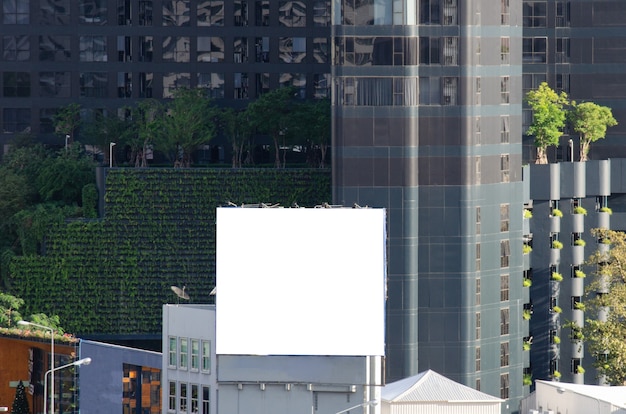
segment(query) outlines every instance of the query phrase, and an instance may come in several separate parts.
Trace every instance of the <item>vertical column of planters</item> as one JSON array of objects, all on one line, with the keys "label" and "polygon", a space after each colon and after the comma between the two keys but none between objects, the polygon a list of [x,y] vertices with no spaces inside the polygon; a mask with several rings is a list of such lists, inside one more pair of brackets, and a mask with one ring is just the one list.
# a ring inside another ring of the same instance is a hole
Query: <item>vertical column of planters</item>
[{"label": "vertical column of planters", "polygon": [[[599,296],[609,293],[609,284],[606,277],[610,275],[608,267],[603,265],[608,264],[610,245],[611,242],[607,235],[607,232],[610,228],[610,222],[609,217],[612,213],[612,210],[606,206],[606,197],[602,197],[602,205],[599,210],[598,215],[598,229],[597,234],[598,252],[601,256],[606,257],[605,261],[600,263],[598,270],[601,282],[596,291],[596,295]],[[604,306],[598,309],[597,320],[601,322],[607,322],[609,308]],[[598,385],[606,385],[607,383],[604,373],[598,372]]]},{"label": "vertical column of planters", "polygon": [[562,309],[559,305],[560,284],[564,278],[560,272],[559,274],[560,254],[564,244],[560,241],[561,221],[563,214],[559,208],[559,201],[554,199],[551,203],[552,207],[550,221],[550,267],[549,272],[550,276],[549,289],[549,334],[550,348],[549,346],[550,358],[550,373],[553,379],[558,381],[561,376],[559,371],[560,345],[560,316]]},{"label": "vertical column of planters", "polygon": [[580,335],[580,329],[584,323],[584,314],[585,306],[582,300],[584,293],[584,274],[581,269],[584,262],[585,256],[584,249],[587,242],[583,239],[584,227],[584,220],[587,213],[586,209],[580,206],[580,200],[573,198],[572,225],[572,233],[571,237],[572,243],[572,272],[570,280],[571,286],[571,321],[567,323],[572,327],[570,334],[571,358],[571,370],[573,377],[573,383],[584,384],[584,369],[582,365],[582,360],[584,353],[583,346]]},{"label": "vertical column of planters", "polygon": [[532,343],[532,339],[529,334],[529,322],[533,311],[532,304],[530,300],[530,287],[532,284],[531,254],[532,250],[532,234],[530,230],[530,220],[532,217],[532,212],[528,209],[524,209],[523,214],[523,304],[523,325],[522,332],[527,333],[523,340],[523,365],[524,369],[523,374],[523,386],[532,386],[532,375],[530,365],[530,351]]}]

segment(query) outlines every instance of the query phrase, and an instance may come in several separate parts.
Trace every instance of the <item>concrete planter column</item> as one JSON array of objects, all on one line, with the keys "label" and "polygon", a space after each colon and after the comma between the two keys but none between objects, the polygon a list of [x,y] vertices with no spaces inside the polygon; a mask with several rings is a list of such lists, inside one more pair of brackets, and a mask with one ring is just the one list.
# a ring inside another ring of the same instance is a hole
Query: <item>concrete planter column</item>
[{"label": "concrete planter column", "polygon": [[572,264],[574,265],[578,265],[583,263],[584,261],[584,246],[579,246],[575,245],[573,246],[572,247]]},{"label": "concrete planter column", "polygon": [[560,249],[555,248],[551,248],[550,251],[550,264],[553,265],[558,265],[560,262]]},{"label": "concrete planter column", "polygon": [[610,214],[607,212],[598,212],[598,228],[609,229],[610,223]]},{"label": "concrete planter column", "polygon": [[572,231],[576,233],[580,233],[584,232],[584,215],[582,214],[573,214],[571,215],[572,219]]},{"label": "concrete planter column", "polygon": [[559,233],[560,231],[561,218],[557,216],[551,216],[550,219],[550,232],[553,233]]}]

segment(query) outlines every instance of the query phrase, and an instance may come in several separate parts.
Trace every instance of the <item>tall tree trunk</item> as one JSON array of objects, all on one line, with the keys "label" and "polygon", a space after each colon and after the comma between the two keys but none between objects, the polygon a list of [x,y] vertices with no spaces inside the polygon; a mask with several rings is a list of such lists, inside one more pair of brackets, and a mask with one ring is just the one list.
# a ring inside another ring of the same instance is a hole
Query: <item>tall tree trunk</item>
[{"label": "tall tree trunk", "polygon": [[546,164],[548,163],[546,149],[545,147],[537,147],[536,152],[536,159],[535,163],[538,164]]},{"label": "tall tree trunk", "polygon": [[581,162],[586,162],[588,159],[588,153],[590,148],[590,144],[589,142],[585,142],[582,140],[580,140],[580,149],[579,153]]}]

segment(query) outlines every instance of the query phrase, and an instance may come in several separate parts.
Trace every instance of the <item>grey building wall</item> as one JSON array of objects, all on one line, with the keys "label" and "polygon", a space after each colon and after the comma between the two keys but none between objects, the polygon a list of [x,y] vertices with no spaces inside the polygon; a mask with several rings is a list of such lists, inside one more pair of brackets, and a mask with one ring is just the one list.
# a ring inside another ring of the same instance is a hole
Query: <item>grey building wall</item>
[{"label": "grey building wall", "polygon": [[[387,326],[387,381],[399,379],[430,368],[454,380],[499,397],[511,398],[510,409],[515,410],[522,393],[522,324],[520,319],[522,292],[522,255],[514,253],[522,250],[521,117],[521,3],[513,2],[503,12],[500,0],[458,1],[430,2],[438,13],[425,2],[397,2],[416,5],[417,19],[389,5],[385,11],[363,8],[355,12],[347,2],[336,1],[333,11],[332,37],[337,49],[333,63],[333,194],[335,204],[356,204],[387,208],[389,220],[389,252]],[[376,82],[392,82],[398,93],[392,100],[376,89]],[[420,85],[413,100],[407,87],[415,80]],[[509,275],[508,291],[501,296],[501,280]],[[386,20],[386,10],[396,14]],[[441,44],[440,54],[432,51]]]},{"label": "grey building wall", "polygon": [[161,353],[131,348],[87,340],[80,340],[79,347],[79,359],[90,357],[91,364],[79,367],[78,383],[80,392],[80,399],[79,404],[81,412],[97,414],[123,413],[122,405],[123,391],[123,380],[124,376],[123,365],[128,364],[139,366],[157,368],[161,368]]},{"label": "grey building wall", "polygon": [[[595,383],[595,375],[591,358],[585,355],[583,344],[571,336],[571,329],[563,326],[572,320],[579,326],[584,326],[585,312],[577,307],[575,302],[582,302],[585,294],[585,287],[591,278],[576,278],[576,269],[589,274],[594,269],[587,269],[584,265],[586,258],[595,251],[603,247],[591,234],[591,229],[600,227],[614,228],[608,213],[600,212],[600,208],[607,205],[611,190],[611,179],[614,164],[617,169],[621,163],[610,160],[599,161],[576,162],[542,165],[530,165],[530,197],[532,201],[532,218],[529,223],[532,236],[532,285],[530,289],[530,299],[533,309],[533,314],[530,320],[530,334],[533,338],[530,356],[533,379],[552,379],[556,370],[561,374],[560,381],[579,383]],[[586,209],[587,214],[575,214],[574,208],[578,205]],[[564,214],[560,219],[552,213],[556,207]],[[563,276],[562,281],[555,281],[552,275],[556,272]],[[562,243],[562,249],[554,248],[555,239]],[[585,246],[575,244],[577,239],[585,240]],[[554,311],[555,305],[562,309],[560,313]],[[584,373],[577,370],[579,365],[583,367]]]}]

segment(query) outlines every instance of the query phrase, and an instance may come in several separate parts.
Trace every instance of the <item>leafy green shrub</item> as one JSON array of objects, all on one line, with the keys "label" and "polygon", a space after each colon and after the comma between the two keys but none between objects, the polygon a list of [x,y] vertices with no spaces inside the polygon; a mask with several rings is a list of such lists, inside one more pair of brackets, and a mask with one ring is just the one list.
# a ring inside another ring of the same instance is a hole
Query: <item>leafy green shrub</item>
[{"label": "leafy green shrub", "polygon": [[530,310],[524,308],[522,316],[524,320],[530,320],[532,314]]},{"label": "leafy green shrub", "polygon": [[573,212],[574,214],[578,214],[587,215],[587,211],[584,207],[580,206],[576,206],[575,208],[574,206]]},{"label": "leafy green shrub", "polygon": [[575,270],[574,274],[576,278],[585,278],[586,276],[586,275],[583,271],[579,270]]},{"label": "leafy green shrub", "polygon": [[527,209],[524,209],[523,214],[523,218],[528,219],[532,218],[532,216],[533,216],[531,211]]},{"label": "leafy green shrub", "polygon": [[529,278],[524,278],[523,281],[523,287],[528,287],[532,286],[532,280],[528,279]]},{"label": "leafy green shrub", "polygon": [[553,374],[553,376],[556,380],[557,379],[561,378],[561,373],[559,371],[555,370]]},{"label": "leafy green shrub", "polygon": [[608,213],[610,216],[612,213],[612,209],[608,207],[601,207],[599,211],[601,212]]},{"label": "leafy green shrub", "polygon": [[561,341],[560,338],[561,337],[555,336],[552,338],[552,342],[555,344],[560,344]]},{"label": "leafy green shrub", "polygon": [[579,374],[583,374],[585,373],[585,369],[581,366],[583,365],[578,365],[576,369],[576,372]]},{"label": "leafy green shrub", "polygon": [[532,252],[532,247],[526,244],[524,244],[523,247],[523,254],[530,254],[528,253]]},{"label": "leafy green shrub", "polygon": [[562,249],[563,247],[563,243],[557,240],[554,240],[552,243],[552,248],[557,249]]},{"label": "leafy green shrub", "polygon": [[575,309],[584,311],[586,307],[584,303],[580,302],[575,302],[574,306],[575,308]]},{"label": "leafy green shrub", "polygon": [[563,212],[562,214],[561,210],[555,208],[555,209],[552,210],[551,215],[554,217],[563,217]]},{"label": "leafy green shrub", "polygon": [[574,241],[574,245],[577,246],[585,246],[586,244],[585,240],[581,239],[578,239]]},{"label": "leafy green shrub", "polygon": [[559,282],[563,280],[563,276],[559,273],[557,272],[553,272],[551,275],[551,279],[555,281]]},{"label": "leafy green shrub", "polygon": [[552,311],[556,313],[562,313],[562,309],[557,305],[556,305],[552,307]]},{"label": "leafy green shrub", "polygon": [[524,374],[523,379],[523,384],[524,386],[528,386],[532,385],[532,378],[531,374]]}]

